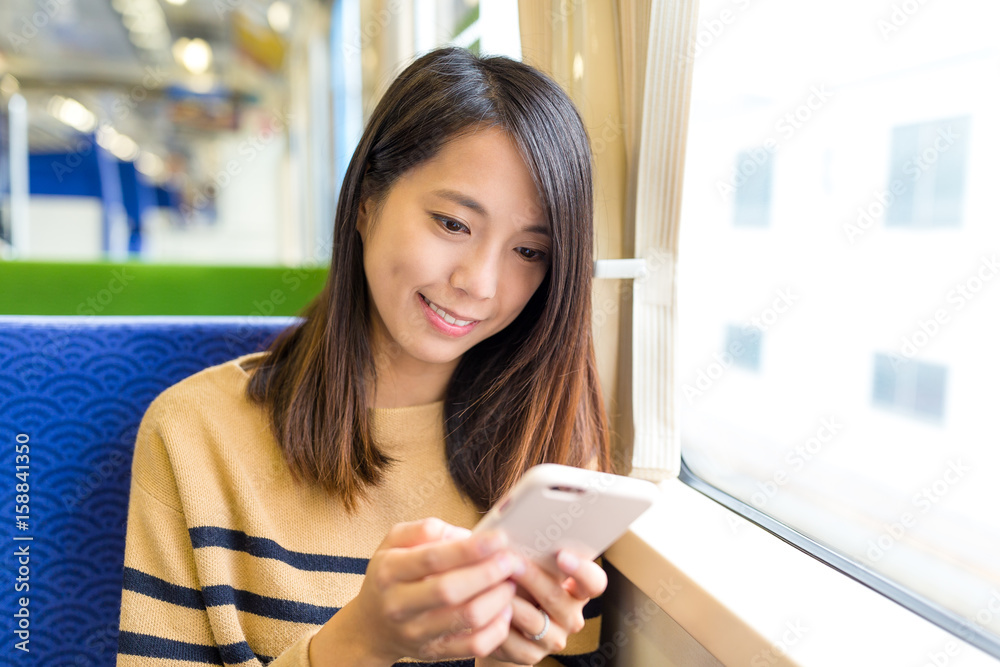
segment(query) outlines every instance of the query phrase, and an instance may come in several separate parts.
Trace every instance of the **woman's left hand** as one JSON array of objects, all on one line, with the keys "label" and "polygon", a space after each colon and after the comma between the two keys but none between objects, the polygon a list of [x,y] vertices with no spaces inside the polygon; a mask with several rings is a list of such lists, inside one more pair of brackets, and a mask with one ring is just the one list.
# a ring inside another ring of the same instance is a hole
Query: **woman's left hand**
[{"label": "woman's left hand", "polygon": [[[599,596],[607,587],[607,576],[601,567],[594,562],[584,560],[564,549],[557,555],[557,565],[566,576],[561,580],[529,561],[523,574],[511,577],[521,588],[513,600],[513,614],[507,639],[490,657],[497,660],[523,665],[535,665],[547,655],[564,649],[569,635],[578,632],[584,628],[583,608],[590,599]],[[548,614],[548,627],[542,638],[534,640],[529,637],[542,633]],[[476,664],[491,664],[489,659]],[[524,598],[526,593],[533,603]]]}]

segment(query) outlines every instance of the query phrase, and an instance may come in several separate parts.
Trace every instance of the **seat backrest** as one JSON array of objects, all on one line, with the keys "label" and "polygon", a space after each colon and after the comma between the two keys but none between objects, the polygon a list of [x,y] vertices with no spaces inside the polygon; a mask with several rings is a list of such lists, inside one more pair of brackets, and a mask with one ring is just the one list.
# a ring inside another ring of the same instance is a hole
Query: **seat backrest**
[{"label": "seat backrest", "polygon": [[2,570],[16,579],[0,593],[5,618],[26,610],[13,618],[14,644],[28,638],[26,654],[9,645],[6,654],[15,656],[14,664],[84,666],[115,665],[123,568],[124,546],[132,455],[138,425],[149,404],[164,389],[199,370],[263,348],[281,330],[300,321],[294,318],[188,317],[48,317],[0,316],[0,459],[3,463],[0,490],[0,513],[7,535]]}]

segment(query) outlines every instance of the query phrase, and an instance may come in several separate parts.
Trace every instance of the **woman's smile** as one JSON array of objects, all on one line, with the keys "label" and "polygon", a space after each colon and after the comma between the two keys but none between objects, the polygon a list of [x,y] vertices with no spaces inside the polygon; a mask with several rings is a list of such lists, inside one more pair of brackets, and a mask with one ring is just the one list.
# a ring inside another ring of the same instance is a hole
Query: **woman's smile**
[{"label": "woman's smile", "polygon": [[425,314],[429,322],[444,334],[457,337],[462,336],[470,332],[480,322],[477,320],[466,320],[453,316],[443,309],[427,299],[426,297],[418,293],[419,299],[424,308]]}]

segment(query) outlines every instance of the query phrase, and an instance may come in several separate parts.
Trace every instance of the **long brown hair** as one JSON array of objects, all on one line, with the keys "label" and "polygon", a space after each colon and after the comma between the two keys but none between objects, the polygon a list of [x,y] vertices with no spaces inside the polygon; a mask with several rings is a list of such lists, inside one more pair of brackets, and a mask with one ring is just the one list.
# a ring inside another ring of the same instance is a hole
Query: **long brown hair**
[{"label": "long brown hair", "polygon": [[572,102],[552,80],[529,66],[504,57],[480,57],[460,48],[435,49],[415,61],[393,82],[373,112],[345,175],[336,211],[331,268],[324,289],[303,311],[304,322],[282,332],[250,376],[247,397],[269,407],[273,429],[294,477],[311,481],[340,496],[349,509],[376,483],[392,462],[376,445],[368,419],[376,373],[368,325],[370,304],[362,261],[362,244],[355,227],[361,202],[371,199],[377,208],[401,174],[433,156],[449,141],[476,127],[498,126],[515,141],[539,192],[552,232],[551,264],[545,279],[517,318],[506,328],[465,352],[448,385],[445,398],[446,442],[450,471],[455,483],[481,510],[490,507],[534,464],[552,462],[611,470],[608,429],[596,368],[591,329],[593,206],[591,156],[585,128]]}]

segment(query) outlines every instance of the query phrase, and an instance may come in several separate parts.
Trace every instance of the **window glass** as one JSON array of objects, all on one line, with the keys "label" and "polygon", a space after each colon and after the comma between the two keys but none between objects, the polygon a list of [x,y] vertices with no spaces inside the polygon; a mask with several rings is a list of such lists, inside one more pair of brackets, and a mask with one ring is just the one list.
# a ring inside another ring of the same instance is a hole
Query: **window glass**
[{"label": "window glass", "polygon": [[678,384],[683,457],[694,474],[819,542],[961,616],[968,625],[1000,636],[1000,514],[996,510],[1000,455],[995,419],[1000,371],[1000,218],[992,192],[999,178],[1000,54],[996,37],[1000,5],[993,0],[953,0],[946,3],[851,0],[835,2],[703,0],[693,58],[694,72],[680,239]]}]

